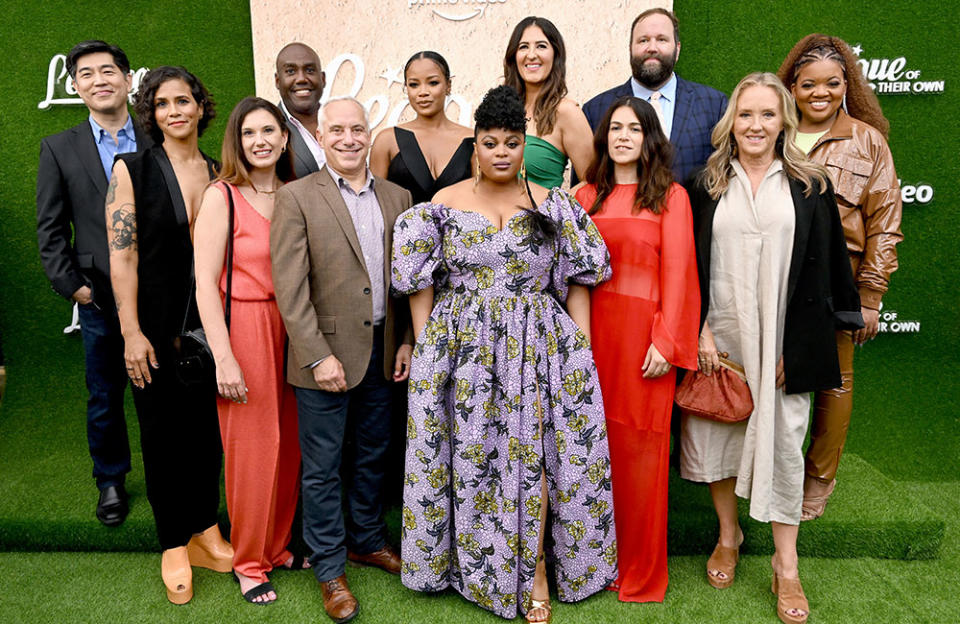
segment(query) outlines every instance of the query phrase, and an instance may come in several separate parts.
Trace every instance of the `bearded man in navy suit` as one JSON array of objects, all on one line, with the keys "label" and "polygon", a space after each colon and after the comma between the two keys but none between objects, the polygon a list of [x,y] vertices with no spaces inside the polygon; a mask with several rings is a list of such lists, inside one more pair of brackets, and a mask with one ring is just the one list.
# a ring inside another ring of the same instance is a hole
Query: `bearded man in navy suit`
[{"label": "bearded man in navy suit", "polygon": [[619,97],[630,94],[646,101],[658,100],[663,128],[675,149],[674,178],[681,183],[695,170],[703,166],[713,150],[710,139],[713,128],[725,111],[727,99],[724,94],[712,88],[680,78],[673,70],[680,51],[677,19],[671,11],[661,8],[655,8],[642,12],[631,25],[631,44],[630,48],[632,76],[627,82],[595,96],[584,105],[583,109],[592,129],[596,129],[610,105]]}]

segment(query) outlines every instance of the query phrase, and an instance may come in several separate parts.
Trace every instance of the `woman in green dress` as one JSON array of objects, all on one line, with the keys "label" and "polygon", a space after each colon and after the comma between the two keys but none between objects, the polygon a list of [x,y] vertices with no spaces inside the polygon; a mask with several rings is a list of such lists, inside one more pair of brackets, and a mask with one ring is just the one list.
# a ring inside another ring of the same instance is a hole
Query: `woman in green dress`
[{"label": "woman in green dress", "polygon": [[566,97],[565,68],[566,53],[563,38],[553,23],[544,18],[531,16],[519,21],[510,38],[504,59],[504,83],[516,90],[524,101],[528,126],[524,156],[526,173],[530,181],[550,189],[561,185],[568,157],[578,177],[582,178],[593,158],[592,133],[585,115],[576,103]]}]

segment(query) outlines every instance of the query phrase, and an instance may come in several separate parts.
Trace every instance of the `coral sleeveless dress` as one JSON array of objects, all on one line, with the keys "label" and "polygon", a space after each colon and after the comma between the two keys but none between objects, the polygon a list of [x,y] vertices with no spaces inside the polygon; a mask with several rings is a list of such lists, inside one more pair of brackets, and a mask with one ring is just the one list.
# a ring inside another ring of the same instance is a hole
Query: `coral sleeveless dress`
[{"label": "coral sleeveless dress", "polygon": [[[247,388],[248,403],[241,405],[219,396],[218,409],[225,460],[225,479],[227,504],[232,526],[231,539],[235,552],[234,570],[259,582],[267,581],[266,573],[289,558],[288,544],[299,491],[300,448],[298,438],[297,411],[292,387],[285,382],[284,361],[286,333],[274,296],[269,247],[270,222],[250,205],[235,186],[218,183],[216,187],[233,195],[235,210],[230,340],[233,353],[242,371]],[[221,295],[226,292],[226,273],[224,269],[220,283]]]}]

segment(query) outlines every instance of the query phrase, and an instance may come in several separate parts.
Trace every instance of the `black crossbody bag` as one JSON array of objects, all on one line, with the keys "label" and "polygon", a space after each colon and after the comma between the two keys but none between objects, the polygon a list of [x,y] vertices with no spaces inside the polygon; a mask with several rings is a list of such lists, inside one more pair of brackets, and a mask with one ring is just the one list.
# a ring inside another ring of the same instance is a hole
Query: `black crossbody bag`
[{"label": "black crossbody bag", "polygon": [[[181,331],[174,343],[177,354],[175,368],[177,377],[183,384],[191,386],[206,385],[216,385],[216,364],[202,325],[192,329],[188,329],[191,303],[195,296],[196,287],[195,272],[191,270],[192,280]],[[225,302],[225,322],[229,334],[231,313],[231,299],[233,264],[234,206],[232,189],[227,184],[227,194],[229,210],[228,218],[227,261],[227,272]]]}]

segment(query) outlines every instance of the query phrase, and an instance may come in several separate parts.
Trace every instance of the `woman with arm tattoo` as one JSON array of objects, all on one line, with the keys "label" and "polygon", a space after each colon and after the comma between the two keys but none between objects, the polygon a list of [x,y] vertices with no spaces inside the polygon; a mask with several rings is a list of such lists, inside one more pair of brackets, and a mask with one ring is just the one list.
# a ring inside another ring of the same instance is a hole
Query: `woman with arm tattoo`
[{"label": "woman with arm tattoo", "polygon": [[175,344],[186,316],[198,323],[192,292],[193,245],[190,237],[203,191],[215,173],[215,163],[198,150],[198,137],[214,115],[213,103],[202,83],[185,69],[165,66],[146,73],[134,103],[139,120],[156,143],[150,150],[118,156],[106,200],[106,221],[110,253],[111,279],[123,336],[127,371],[134,388],[133,394],[140,427],[147,495],[153,510],[162,554],[162,575],[170,601],[180,605],[193,598],[191,564],[227,573],[232,567],[233,549],[222,537],[217,525],[221,455],[214,387],[184,385],[174,372]]}]

